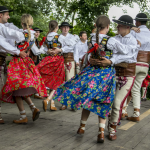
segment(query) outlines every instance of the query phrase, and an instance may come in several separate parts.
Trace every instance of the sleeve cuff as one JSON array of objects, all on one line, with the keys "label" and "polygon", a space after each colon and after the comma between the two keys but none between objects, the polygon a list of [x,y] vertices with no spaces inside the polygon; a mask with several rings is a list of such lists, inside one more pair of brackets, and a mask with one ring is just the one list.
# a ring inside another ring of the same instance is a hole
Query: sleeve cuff
[{"label": "sleeve cuff", "polygon": [[111,66],[114,66],[115,64],[115,59],[113,57],[110,59],[112,62]]},{"label": "sleeve cuff", "polygon": [[20,53],[20,50],[17,49],[16,54],[18,57]]}]

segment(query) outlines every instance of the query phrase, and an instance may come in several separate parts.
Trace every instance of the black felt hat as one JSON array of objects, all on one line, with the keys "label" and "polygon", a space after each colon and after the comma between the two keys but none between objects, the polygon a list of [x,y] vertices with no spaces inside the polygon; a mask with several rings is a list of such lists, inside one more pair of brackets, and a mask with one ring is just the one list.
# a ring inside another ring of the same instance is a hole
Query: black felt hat
[{"label": "black felt hat", "polygon": [[43,32],[43,30],[42,30],[37,27],[33,28],[34,31],[38,31]]},{"label": "black felt hat", "polygon": [[148,19],[146,14],[144,13],[141,13],[137,14],[135,19],[133,20],[142,21],[149,21],[150,19]]},{"label": "black felt hat", "polygon": [[113,20],[115,23],[124,25],[133,27],[134,25],[133,26],[133,21],[132,17],[131,17],[128,15],[125,15],[121,16],[118,20],[114,19]]},{"label": "black felt hat", "polygon": [[59,28],[65,26],[69,26],[67,27],[73,28],[73,26],[72,26],[67,22],[62,22],[60,26],[59,27]]},{"label": "black felt hat", "polygon": [[14,10],[9,10],[4,6],[0,6],[0,13],[8,12],[12,12]]}]

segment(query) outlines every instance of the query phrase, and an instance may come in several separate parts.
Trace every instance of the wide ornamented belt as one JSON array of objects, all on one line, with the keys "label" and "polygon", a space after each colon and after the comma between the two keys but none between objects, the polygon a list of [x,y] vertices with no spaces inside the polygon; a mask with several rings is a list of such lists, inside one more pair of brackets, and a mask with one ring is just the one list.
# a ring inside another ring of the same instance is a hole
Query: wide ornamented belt
[{"label": "wide ornamented belt", "polygon": [[65,63],[69,62],[74,61],[74,57],[73,53],[63,53],[64,60],[64,64]]},{"label": "wide ornamented belt", "polygon": [[150,63],[150,52],[148,51],[139,51],[138,54],[137,58],[137,62],[141,62]]},{"label": "wide ornamented belt", "polygon": [[115,66],[116,72],[116,76],[121,76],[128,77],[135,76],[136,67],[136,63],[121,63],[116,65]]}]

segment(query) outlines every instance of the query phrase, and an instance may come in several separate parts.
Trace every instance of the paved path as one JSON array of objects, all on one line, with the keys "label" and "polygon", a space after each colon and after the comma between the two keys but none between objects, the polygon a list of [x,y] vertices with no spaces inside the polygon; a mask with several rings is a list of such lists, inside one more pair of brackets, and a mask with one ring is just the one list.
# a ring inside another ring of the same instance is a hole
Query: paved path
[{"label": "paved path", "polygon": [[[98,122],[97,115],[91,113],[91,114],[86,126],[86,131],[83,137],[76,134],[77,128],[78,130],[80,120],[81,110],[74,112],[68,109],[63,111],[57,110],[59,111],[50,111],[44,112],[42,109],[42,101],[38,99],[32,99],[35,104],[41,111],[40,117],[37,121],[33,122],[31,117],[32,115],[30,110],[28,106],[24,102],[27,115],[29,122],[27,125],[17,125],[12,123],[13,119],[19,119],[19,112],[16,105],[12,104],[2,103],[2,114],[5,121],[5,125],[0,125],[0,150],[70,150],[74,149],[83,150],[95,150],[99,149],[108,150],[150,150],[150,114],[149,116],[150,111],[148,111],[150,108],[150,101],[142,102],[141,114],[145,113],[143,120],[138,123],[136,123],[131,127],[127,127],[127,130],[118,129],[117,132],[118,139],[115,141],[109,141],[107,138],[108,132],[105,128],[105,140],[104,144],[96,144],[98,128]],[[124,126],[124,127],[128,126],[129,121],[123,120],[120,127]],[[130,116],[132,113],[132,104],[131,102],[128,108]],[[56,107],[59,109],[60,104],[56,102]]]}]

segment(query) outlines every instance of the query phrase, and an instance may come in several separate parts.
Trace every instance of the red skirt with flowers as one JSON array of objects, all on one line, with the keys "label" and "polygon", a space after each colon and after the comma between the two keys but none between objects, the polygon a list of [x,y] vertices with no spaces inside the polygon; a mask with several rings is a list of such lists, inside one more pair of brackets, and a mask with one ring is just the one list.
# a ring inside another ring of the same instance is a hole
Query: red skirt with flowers
[{"label": "red skirt with flowers", "polygon": [[15,101],[13,98],[13,96],[21,96],[26,97],[30,96],[35,93],[40,93],[38,94],[44,97],[48,96],[47,95],[47,91],[43,80],[37,68],[34,64],[34,63],[30,57],[23,58],[19,57],[12,57],[14,58],[10,61],[7,72],[7,80],[2,90],[2,95],[0,98],[2,101],[10,103],[15,103]]},{"label": "red skirt with flowers", "polygon": [[64,60],[63,56],[48,56],[44,58],[37,66],[42,77],[45,83],[46,87],[51,88],[49,89],[56,90],[65,80],[65,75],[64,64]]},{"label": "red skirt with flowers", "polygon": [[148,87],[150,80],[150,75],[147,75],[145,79],[143,80],[142,87]]}]

